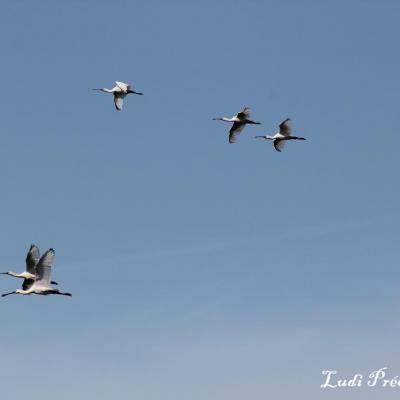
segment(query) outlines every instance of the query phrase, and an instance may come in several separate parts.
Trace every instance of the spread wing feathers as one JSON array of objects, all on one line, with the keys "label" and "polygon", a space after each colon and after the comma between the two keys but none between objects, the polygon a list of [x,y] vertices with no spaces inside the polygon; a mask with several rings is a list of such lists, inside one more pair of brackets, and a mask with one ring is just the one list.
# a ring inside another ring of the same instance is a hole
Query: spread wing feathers
[{"label": "spread wing feathers", "polygon": [[34,275],[35,275],[35,268],[40,259],[40,253],[38,248],[36,245],[32,244],[26,257],[26,271]]},{"label": "spread wing feathers", "polygon": [[229,132],[229,143],[235,143],[236,139],[236,136],[240,134],[244,128],[245,124],[246,123],[234,122]]},{"label": "spread wing feathers", "polygon": [[279,139],[275,139],[273,143],[275,148],[278,152],[281,152],[284,147],[286,141],[284,140]]},{"label": "spread wing feathers", "polygon": [[279,126],[279,131],[282,135],[286,136],[291,134],[291,120],[290,118],[286,118]]},{"label": "spread wing feathers", "polygon": [[242,111],[237,114],[236,117],[242,120],[245,119],[249,119],[250,117],[250,109],[247,107],[245,107]]},{"label": "spread wing feathers", "polygon": [[41,258],[36,266],[36,283],[40,285],[44,285],[49,286],[50,284],[51,269],[54,259],[55,253],[54,249],[50,248],[51,249],[47,250]]},{"label": "spread wing feathers", "polygon": [[32,287],[34,283],[34,279],[24,279],[22,286],[22,289],[26,291],[27,290],[28,290]]},{"label": "spread wing feathers", "polygon": [[131,86],[127,84],[122,82],[116,81],[116,85],[124,92],[127,93],[127,92],[131,87]]},{"label": "spread wing feathers", "polygon": [[115,106],[118,111],[121,111],[122,110],[123,102],[123,98],[124,97],[120,96],[114,94],[114,100]]}]

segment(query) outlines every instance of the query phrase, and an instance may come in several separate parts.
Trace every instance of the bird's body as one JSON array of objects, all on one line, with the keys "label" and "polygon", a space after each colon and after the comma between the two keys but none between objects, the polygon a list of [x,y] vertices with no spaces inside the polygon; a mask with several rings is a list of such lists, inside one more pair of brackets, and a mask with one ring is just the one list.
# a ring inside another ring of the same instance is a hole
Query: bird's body
[{"label": "bird's body", "polygon": [[243,110],[231,118],[227,117],[217,118],[213,118],[213,120],[219,120],[227,122],[234,122],[229,132],[229,143],[235,143],[236,139],[236,136],[240,134],[244,128],[246,124],[262,124],[259,122],[255,122],[250,119],[250,111],[246,106]]},{"label": "bird's body", "polygon": [[25,279],[23,283],[22,288],[9,293],[2,294],[2,298],[3,297],[13,294],[29,295],[33,294],[42,295],[56,294],[60,295],[71,296],[71,294],[69,293],[60,292],[59,290],[52,287],[50,279],[51,275],[51,270],[55,254],[55,251],[52,249],[48,249],[45,253],[40,259],[37,263],[35,267],[35,279]]},{"label": "bird's body", "polygon": [[92,89],[107,93],[111,93],[113,94],[115,106],[118,111],[122,111],[123,102],[124,98],[129,94],[132,94],[143,95],[143,93],[134,91],[131,85],[122,82],[116,81],[116,86],[111,89],[104,88]]},{"label": "bird's body", "polygon": [[272,140],[275,148],[279,152],[281,152],[287,140],[307,140],[303,137],[293,136],[291,133],[291,119],[287,117],[279,126],[279,132],[271,136],[270,135],[256,136],[256,138],[261,138],[269,140]]},{"label": "bird's body", "polygon": [[[0,274],[8,275],[14,277],[21,278],[25,280],[35,280],[35,268],[40,259],[40,253],[38,248],[36,245],[32,244],[27,254],[26,259],[26,270],[21,273],[16,273],[12,271],[2,272]],[[57,282],[53,281],[50,283],[57,285]]]}]

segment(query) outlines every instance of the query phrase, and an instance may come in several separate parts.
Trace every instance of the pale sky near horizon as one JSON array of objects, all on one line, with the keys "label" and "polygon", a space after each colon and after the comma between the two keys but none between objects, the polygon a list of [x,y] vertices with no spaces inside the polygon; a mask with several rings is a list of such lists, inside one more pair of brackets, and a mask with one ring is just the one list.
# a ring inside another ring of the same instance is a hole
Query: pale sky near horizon
[{"label": "pale sky near horizon", "polygon": [[[399,266],[398,112],[400,96],[400,55],[398,50],[400,5],[397,1],[175,1],[52,1],[0,2],[0,38],[2,57],[0,176],[0,208],[2,255],[0,270],[22,271],[29,244],[36,243],[43,252],[53,246],[56,251],[53,279],[74,297],[10,296],[0,300],[1,354],[0,363],[1,399],[61,400],[112,399],[168,400],[363,399],[398,399],[400,389],[372,388],[321,390],[322,370],[336,369],[343,378],[388,366],[388,377],[400,375],[398,342]],[[280,121],[292,117],[294,132],[308,141],[290,143],[278,154],[269,142],[256,141],[253,136],[275,132]],[[252,118],[263,125],[246,127],[233,146],[227,142],[229,125],[211,118],[234,115],[246,105],[252,109]],[[96,87],[112,87],[116,79],[130,83],[145,96],[128,96],[122,112],[116,112],[111,95],[90,90]],[[17,289],[21,281],[1,275],[0,293]]]}]

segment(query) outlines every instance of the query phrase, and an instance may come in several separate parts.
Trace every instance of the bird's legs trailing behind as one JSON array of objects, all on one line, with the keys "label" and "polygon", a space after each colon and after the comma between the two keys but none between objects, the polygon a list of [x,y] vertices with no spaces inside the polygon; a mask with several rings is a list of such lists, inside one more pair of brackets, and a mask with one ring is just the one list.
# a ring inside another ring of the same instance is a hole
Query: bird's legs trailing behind
[{"label": "bird's legs trailing behind", "polygon": [[134,91],[134,90],[129,89],[127,92],[129,94],[144,95],[144,93]]}]

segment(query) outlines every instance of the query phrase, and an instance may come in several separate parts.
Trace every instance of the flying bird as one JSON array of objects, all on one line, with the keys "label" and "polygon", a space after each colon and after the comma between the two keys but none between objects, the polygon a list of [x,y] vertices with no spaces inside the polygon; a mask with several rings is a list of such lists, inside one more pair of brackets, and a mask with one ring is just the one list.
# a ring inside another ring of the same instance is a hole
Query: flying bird
[{"label": "flying bird", "polygon": [[71,293],[60,292],[58,289],[51,287],[51,280],[50,282],[52,264],[53,264],[55,253],[54,249],[51,248],[45,252],[38,262],[35,267],[35,278],[30,280],[24,280],[22,288],[9,293],[2,294],[2,298],[3,297],[13,294],[29,295],[33,294],[42,295],[47,295],[52,294],[59,295],[72,296]]},{"label": "flying bird", "polygon": [[122,108],[124,99],[128,94],[132,94],[143,95],[143,93],[134,91],[131,85],[121,82],[116,81],[116,85],[115,87],[111,89],[103,88],[97,88],[92,90],[94,90],[101,91],[107,93],[112,93],[114,97],[114,101],[116,109],[121,112]]},{"label": "flying bird", "polygon": [[227,122],[234,122],[229,132],[229,143],[235,143],[237,134],[238,135],[241,133],[246,124],[262,124],[259,122],[255,122],[250,119],[250,109],[246,107],[241,111],[234,116],[230,118],[226,117],[218,118],[213,118],[213,120],[219,120]]},{"label": "flying bird", "polygon": [[[25,280],[35,280],[35,268],[40,259],[39,249],[36,245],[32,244],[27,254],[26,259],[26,270],[21,273],[17,273],[10,271],[5,272],[1,272],[0,274],[8,275],[13,277],[22,278]],[[51,281],[51,284],[58,285],[56,281]]]},{"label": "flying bird", "polygon": [[260,136],[254,136],[257,138],[261,138],[269,140],[272,140],[275,148],[280,153],[284,147],[286,140],[307,140],[302,137],[293,136],[291,133],[291,119],[287,117],[279,126],[279,132],[272,136],[268,135]]}]

